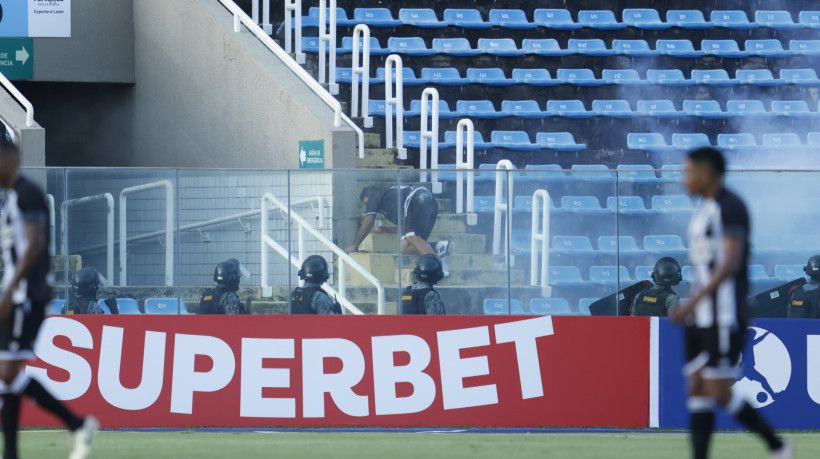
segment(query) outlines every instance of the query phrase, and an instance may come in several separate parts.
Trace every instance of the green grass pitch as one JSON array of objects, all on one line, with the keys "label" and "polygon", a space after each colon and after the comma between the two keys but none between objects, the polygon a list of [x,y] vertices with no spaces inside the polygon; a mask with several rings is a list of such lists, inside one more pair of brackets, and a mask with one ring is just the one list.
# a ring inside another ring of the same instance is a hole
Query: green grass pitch
[{"label": "green grass pitch", "polygon": [[[245,459],[279,457],[288,458],[391,459],[437,457],[452,459],[517,458],[686,458],[689,454],[687,434],[626,433],[471,434],[401,433],[260,433],[252,432],[230,433],[193,432],[157,433],[109,431],[98,433],[90,458],[148,458],[152,459],[171,458],[223,459],[228,457]],[[25,431],[20,434],[21,458],[65,458],[69,450],[69,435],[60,431]],[[753,459],[768,457],[762,441],[750,434],[725,433],[714,435],[712,446],[712,457]],[[790,433],[789,437],[795,440],[798,458],[820,457],[820,433]]]}]

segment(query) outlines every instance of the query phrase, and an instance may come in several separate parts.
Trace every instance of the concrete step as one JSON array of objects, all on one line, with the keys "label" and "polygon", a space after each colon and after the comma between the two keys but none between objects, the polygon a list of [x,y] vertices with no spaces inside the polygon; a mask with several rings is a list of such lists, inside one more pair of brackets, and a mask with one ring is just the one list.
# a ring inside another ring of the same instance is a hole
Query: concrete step
[{"label": "concrete step", "polygon": [[[376,149],[380,148],[381,144],[381,135],[376,133],[370,133],[364,132],[365,140],[365,149]],[[359,119],[361,118],[356,118]]]},{"label": "concrete step", "polygon": [[[400,256],[395,253],[366,253],[358,252],[350,255],[365,268],[372,267],[376,269],[380,269],[384,268],[392,270],[398,269],[400,263],[402,268],[414,268],[417,260],[418,256],[404,255]],[[457,252],[446,259],[451,270],[479,269],[492,270],[504,268],[504,257],[482,254],[466,254]]]},{"label": "concrete step", "polygon": [[397,158],[397,149],[371,148],[365,148],[365,158],[356,158],[356,164],[357,168],[388,168],[392,169],[399,168],[409,168]]},{"label": "concrete step", "polygon": [[[454,243],[455,254],[484,254],[485,240],[485,236],[481,234],[445,233],[438,233],[434,232],[428,239],[432,244],[441,240],[448,240]],[[399,237],[397,234],[377,233],[371,233],[363,242],[360,246],[360,251],[374,253],[397,253]]]},{"label": "concrete step", "polygon": [[[507,285],[507,270],[503,262],[503,257],[477,254],[467,254],[465,255],[453,255],[447,259],[451,277],[441,284],[458,285],[467,284],[493,286]],[[401,270],[399,270],[399,255],[382,253],[358,253],[350,254],[358,263],[375,277],[383,284],[398,284],[401,276],[401,283],[408,285],[413,282],[412,273],[417,257],[411,256],[401,256]],[[362,275],[353,270],[348,270],[346,280],[352,285],[364,285],[369,284]],[[512,282],[520,284],[524,282],[524,273],[522,269],[513,269],[510,274]]]}]

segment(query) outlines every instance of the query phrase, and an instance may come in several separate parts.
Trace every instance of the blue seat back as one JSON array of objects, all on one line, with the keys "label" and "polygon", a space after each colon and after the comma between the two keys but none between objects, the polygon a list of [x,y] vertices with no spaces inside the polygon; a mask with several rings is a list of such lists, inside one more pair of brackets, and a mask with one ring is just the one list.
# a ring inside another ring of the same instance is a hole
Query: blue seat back
[{"label": "blue seat back", "polygon": [[552,248],[557,250],[570,251],[589,251],[593,250],[591,242],[589,238],[585,236],[554,236],[552,240]]},{"label": "blue seat back", "polygon": [[662,23],[658,11],[654,9],[644,8],[628,8],[623,10],[622,17],[623,22],[628,25],[638,27],[658,25]]},{"label": "blue seat back", "polygon": [[489,81],[506,80],[506,76],[502,68],[467,68],[466,75],[467,79],[480,82],[485,81]]},{"label": "blue seat back", "polygon": [[574,22],[570,11],[563,9],[546,9],[540,8],[535,10],[533,18],[535,23],[545,27],[559,29],[572,29],[579,28],[582,26]]},{"label": "blue seat back", "polygon": [[[493,213],[495,210],[495,196],[474,196],[474,208],[475,212],[480,213]],[[502,198],[502,202],[504,201]]]},{"label": "blue seat back", "polygon": [[459,100],[456,104],[456,111],[462,114],[466,114],[467,115],[475,113],[495,113],[496,110],[492,102],[488,100]]},{"label": "blue seat back", "polygon": [[439,80],[452,79],[460,80],[462,78],[457,68],[447,67],[449,68],[422,68],[421,73],[421,79],[432,82],[435,82]]},{"label": "blue seat back", "polygon": [[546,107],[548,112],[555,113],[565,112],[570,113],[586,113],[586,108],[581,100],[549,100]]},{"label": "blue seat back", "polygon": [[[446,143],[455,145],[457,142],[457,131],[446,131],[444,137],[445,144]],[[482,134],[478,131],[473,131],[473,140],[475,145],[481,144],[485,143]],[[466,139],[466,130],[464,135],[462,137]],[[465,143],[465,149],[466,147],[466,141]]]},{"label": "blue seat back", "polygon": [[666,141],[661,133],[629,133],[627,136],[627,140],[628,148],[633,149],[640,149],[663,148],[667,147]]},{"label": "blue seat back", "polygon": [[549,273],[550,282],[555,284],[566,283],[583,283],[584,281],[579,269],[577,266],[550,266]]},{"label": "blue seat back", "polygon": [[753,265],[748,265],[748,275],[749,279],[757,280],[766,279],[769,277],[764,266],[762,265],[757,264]]},{"label": "blue seat back", "polygon": [[423,38],[419,37],[389,37],[387,44],[387,48],[394,52],[402,52],[425,51],[429,50]]},{"label": "blue seat back", "polygon": [[506,52],[517,52],[518,50],[517,46],[514,40],[510,38],[479,38],[477,44],[477,49],[483,52],[491,53]]},{"label": "blue seat back", "polygon": [[805,277],[805,272],[803,271],[804,265],[776,265],[774,269],[774,277],[780,280],[791,280]]},{"label": "blue seat back", "polygon": [[578,80],[595,80],[596,78],[592,70],[590,69],[557,69],[557,79],[562,81],[571,82]]},{"label": "blue seat back", "polygon": [[727,100],[727,112],[738,115],[765,114],[766,110],[761,100]]},{"label": "blue seat back", "polygon": [[401,8],[399,11],[398,19],[407,24],[434,24],[439,22],[436,14],[433,9],[425,8]]},{"label": "blue seat back", "polygon": [[[132,298],[116,298],[117,305],[119,314],[141,314],[142,312],[139,308],[138,304],[136,300]],[[110,311],[107,305],[105,305],[104,300],[101,299],[98,303],[103,308],[110,313]]]},{"label": "blue seat back", "polygon": [[767,133],[762,135],[762,145],[766,147],[776,148],[793,147],[801,147],[802,145],[799,136],[795,133]]},{"label": "blue seat back", "polygon": [[187,314],[187,310],[185,307],[184,302],[179,301],[177,298],[147,298],[145,301],[145,314],[164,314],[168,315],[171,314],[175,315],[179,313],[182,314]]},{"label": "blue seat back", "polygon": [[66,300],[62,299],[53,299],[49,304],[47,311],[46,310],[47,315],[57,315],[61,314],[62,308],[66,305]]},{"label": "blue seat back", "polygon": [[799,54],[806,54],[815,55],[820,54],[820,40],[790,40],[789,45],[789,50],[793,52]]},{"label": "blue seat back", "polygon": [[590,308],[591,304],[598,300],[594,298],[583,298],[579,300],[579,314],[588,316],[591,315]]},{"label": "blue seat back", "polygon": [[503,100],[501,106],[501,112],[514,115],[517,112],[523,112],[530,113],[542,111],[538,103],[534,100],[518,100],[514,101],[510,100]]},{"label": "blue seat back", "polygon": [[820,28],[820,11],[801,11],[799,14],[799,23],[805,27]]},{"label": "blue seat back", "polygon": [[748,133],[741,133],[739,134],[719,134],[717,139],[718,146],[725,148],[757,147],[756,141],[753,135]]},{"label": "blue seat back", "polygon": [[788,11],[759,10],[755,12],[755,22],[761,25],[778,28],[781,27],[791,27],[795,25],[791,15]]},{"label": "blue seat back", "polygon": [[644,113],[661,113],[676,112],[677,110],[674,104],[671,100],[641,100],[637,102],[637,111]]},{"label": "blue seat back", "polygon": [[563,52],[558,41],[555,39],[522,39],[522,50],[528,53],[539,54],[539,53],[543,54],[550,53],[562,54]]},{"label": "blue seat back", "polygon": [[646,77],[647,81],[658,83],[679,82],[684,82],[686,79],[682,71],[678,69],[651,69],[647,71]]},{"label": "blue seat back", "polygon": [[644,237],[644,246],[645,250],[656,252],[670,250],[685,250],[685,247],[680,236],[674,235],[649,235]]},{"label": "blue seat back", "polygon": [[476,9],[445,9],[443,16],[443,20],[449,24],[465,26],[468,25],[489,26],[482,17],[480,12]]},{"label": "blue seat back", "polygon": [[[639,250],[635,238],[631,236],[601,236],[598,240],[598,246],[600,251],[608,253],[616,253],[620,251],[635,251]],[[643,203],[641,199],[641,208],[644,208]],[[634,197],[640,199],[640,197]],[[614,197],[609,198],[613,199]]]},{"label": "blue seat back", "polygon": [[624,100],[593,100],[592,105],[592,109],[596,114],[603,115],[614,113],[631,113],[632,109],[628,101]]},{"label": "blue seat back", "polygon": [[736,71],[736,80],[741,83],[752,84],[759,81],[763,81],[764,82],[774,80],[774,77],[770,69],[745,70],[741,69]]},{"label": "blue seat back", "polygon": [[796,83],[805,82],[814,82],[818,81],[817,72],[813,69],[780,69],[780,79],[786,82]]},{"label": "blue seat back", "polygon": [[711,143],[707,135],[702,133],[682,134],[672,134],[672,145],[678,148],[686,150],[691,149],[709,146],[711,146]]},{"label": "blue seat back", "polygon": [[652,209],[657,210],[675,211],[684,210],[686,211],[693,210],[693,206],[689,196],[683,195],[659,195],[657,196],[653,196],[651,201]]},{"label": "blue seat back", "polygon": [[524,310],[520,300],[514,299],[510,301],[506,299],[491,299],[489,298],[484,300],[483,305],[484,315],[500,315],[519,314],[523,314]]},{"label": "blue seat back", "polygon": [[555,147],[577,145],[573,135],[568,132],[540,132],[536,134],[536,143],[546,147]]},{"label": "blue seat back", "polygon": [[441,53],[468,52],[474,51],[466,38],[434,38],[432,44],[432,50]]},{"label": "blue seat back", "polygon": [[723,113],[719,103],[714,100],[684,100],[682,108],[684,112],[688,114],[703,113]]},{"label": "blue seat back", "polygon": [[781,42],[776,39],[761,39],[757,40],[746,40],[745,42],[744,49],[751,54],[769,54],[773,53],[780,54],[784,52],[784,49]]},{"label": "blue seat back", "polygon": [[666,14],[666,21],[668,24],[686,28],[705,28],[711,26],[711,24],[706,22],[703,12],[699,10],[668,10]]},{"label": "blue seat back", "polygon": [[588,27],[599,28],[606,28],[619,25],[618,22],[613,11],[607,10],[582,10],[578,12],[578,23]]},{"label": "blue seat back", "polygon": [[745,11],[739,10],[713,10],[710,15],[711,22],[716,25],[725,27],[736,28],[746,28],[751,25],[751,24]]},{"label": "blue seat back", "polygon": [[689,40],[683,39],[658,39],[656,42],[656,51],[662,54],[667,53],[690,53],[695,51],[693,43]]},{"label": "blue seat back", "polygon": [[523,10],[517,9],[490,9],[488,19],[491,24],[500,26],[507,25],[524,25],[529,24],[526,14]]},{"label": "blue seat back", "polygon": [[654,266],[648,265],[638,266],[635,269],[635,279],[639,281],[644,280],[652,280],[652,274],[654,271]]},{"label": "blue seat back", "polygon": [[772,112],[776,114],[788,115],[789,114],[811,114],[808,104],[804,101],[801,100],[791,101],[776,100],[771,103]]},{"label": "blue seat back", "polygon": [[518,83],[530,83],[547,82],[552,80],[550,73],[547,69],[513,69],[512,74],[512,79]]},{"label": "blue seat back", "polygon": [[563,196],[561,199],[561,207],[565,209],[578,210],[601,210],[600,202],[596,196]]},{"label": "blue seat back", "polygon": [[527,133],[523,131],[493,131],[491,135],[491,141],[497,146],[505,147],[504,146],[527,144],[526,145],[532,144]]},{"label": "blue seat back", "polygon": [[621,82],[639,82],[643,81],[637,71],[633,69],[604,69],[602,72],[602,79],[606,82],[610,84]]},{"label": "blue seat back", "polygon": [[358,23],[373,24],[388,23],[396,21],[393,16],[391,10],[387,8],[355,8],[354,13],[354,18]]},{"label": "blue seat back", "polygon": [[620,282],[623,283],[632,281],[629,271],[626,266],[590,266],[590,279],[592,282],[608,284]]},{"label": "blue seat back", "polygon": [[712,39],[705,39],[701,41],[701,50],[707,54],[714,54],[718,55],[725,54],[736,54],[741,53],[738,43],[734,40],[728,39],[720,39],[716,40]]},{"label": "blue seat back", "polygon": [[820,147],[820,132],[812,132],[807,135],[807,144],[814,147]]},{"label": "blue seat back", "polygon": [[534,315],[571,315],[572,313],[570,306],[567,300],[562,298],[532,298],[529,305],[530,313]]},{"label": "blue seat back", "polygon": [[673,181],[677,182],[682,180],[683,176],[684,166],[682,165],[662,165],[661,170],[661,177],[666,180]]},{"label": "blue seat back", "polygon": [[612,51],[618,54],[652,54],[652,51],[647,41],[640,39],[612,39]]},{"label": "blue seat back", "polygon": [[599,51],[609,51],[605,43],[602,39],[569,39],[567,48],[570,52],[577,53],[587,53]]},{"label": "blue seat back", "polygon": [[709,70],[693,69],[691,75],[691,79],[697,82],[709,84],[724,83],[729,83],[733,81],[725,69],[715,69]]}]

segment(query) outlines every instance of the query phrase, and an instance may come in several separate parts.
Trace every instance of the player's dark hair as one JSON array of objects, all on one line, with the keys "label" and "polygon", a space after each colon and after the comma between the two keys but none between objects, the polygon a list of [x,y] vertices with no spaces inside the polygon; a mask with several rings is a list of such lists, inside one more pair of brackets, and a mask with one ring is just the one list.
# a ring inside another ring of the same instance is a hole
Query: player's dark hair
[{"label": "player's dark hair", "polygon": [[360,197],[360,201],[363,201],[366,197],[369,198],[375,195],[383,193],[383,187],[379,185],[371,185],[364,188],[361,192]]},{"label": "player's dark hair", "polygon": [[724,175],[726,168],[726,163],[723,154],[717,149],[710,147],[704,147],[691,151],[688,155],[688,159],[694,163],[706,165],[719,177]]}]

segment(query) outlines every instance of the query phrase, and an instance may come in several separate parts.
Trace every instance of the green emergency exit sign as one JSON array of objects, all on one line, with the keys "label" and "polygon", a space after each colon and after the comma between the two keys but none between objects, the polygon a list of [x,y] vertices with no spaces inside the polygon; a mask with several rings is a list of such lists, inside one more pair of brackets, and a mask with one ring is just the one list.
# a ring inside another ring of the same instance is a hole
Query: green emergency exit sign
[{"label": "green emergency exit sign", "polygon": [[0,41],[0,72],[7,78],[11,80],[29,80],[33,78],[33,40],[29,38],[2,38]]}]

